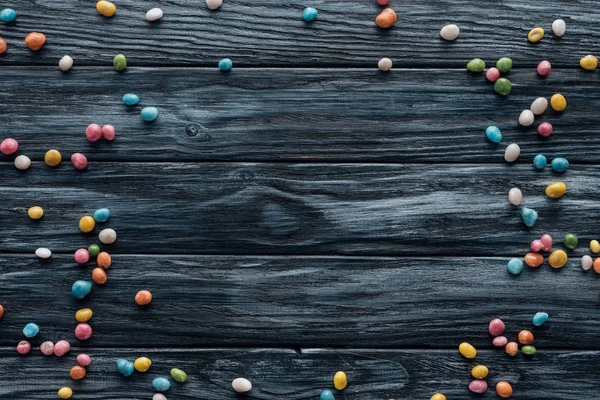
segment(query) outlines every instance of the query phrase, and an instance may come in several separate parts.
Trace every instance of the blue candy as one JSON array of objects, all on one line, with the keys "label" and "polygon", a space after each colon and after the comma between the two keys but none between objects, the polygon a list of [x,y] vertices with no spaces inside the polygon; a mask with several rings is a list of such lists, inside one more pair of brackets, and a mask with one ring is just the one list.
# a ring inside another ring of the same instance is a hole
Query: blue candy
[{"label": "blue candy", "polygon": [[321,393],[320,398],[320,400],[335,400],[335,398],[331,390],[325,390]]},{"label": "blue candy", "polygon": [[126,377],[127,377],[133,374],[134,370],[134,363],[122,358],[116,361],[116,368],[119,373]]},{"label": "blue candy", "polygon": [[225,59],[220,60],[218,64],[218,67],[220,71],[226,72],[231,70],[233,65],[232,60],[228,58],[223,58]]},{"label": "blue candy", "polygon": [[169,390],[171,385],[170,384],[169,380],[163,377],[157,377],[159,378],[155,378],[152,382],[152,385],[155,390],[160,392],[164,392]]},{"label": "blue candy", "polygon": [[317,18],[318,14],[318,10],[312,7],[308,7],[304,9],[302,16],[303,20],[307,22],[311,22],[313,21]]},{"label": "blue candy", "polygon": [[548,319],[549,317],[548,313],[542,312],[538,312],[532,317],[532,322],[534,326],[539,327],[543,325]]},{"label": "blue candy", "polygon": [[564,172],[568,169],[569,165],[569,163],[567,159],[561,157],[557,157],[552,160],[551,165],[552,169],[556,171],[557,172]]},{"label": "blue candy", "polygon": [[0,11],[0,21],[7,23],[11,22],[15,20],[17,15],[15,10],[10,8],[7,8]]},{"label": "blue candy", "polygon": [[149,122],[154,121],[158,116],[158,112],[157,108],[153,107],[146,107],[141,110],[141,116],[142,120]]},{"label": "blue candy", "polygon": [[524,223],[527,227],[532,227],[535,223],[537,219],[538,215],[538,214],[535,210],[525,207],[524,206],[521,210],[521,216]]},{"label": "blue candy", "polygon": [[82,299],[84,298],[91,292],[92,288],[92,283],[88,281],[81,280],[77,280],[72,286],[72,296],[78,299]]},{"label": "blue candy", "polygon": [[103,208],[96,210],[93,214],[93,218],[98,222],[105,222],[109,219],[110,215],[110,210],[107,208]]},{"label": "blue candy", "polygon": [[511,274],[519,274],[522,272],[523,268],[523,261],[520,259],[514,258],[509,261],[507,266],[508,270]]},{"label": "blue candy", "polygon": [[498,127],[494,126],[488,126],[485,133],[488,140],[489,140],[494,143],[498,143],[502,140],[502,136],[501,132]]},{"label": "blue candy", "polygon": [[129,106],[138,104],[140,100],[138,96],[132,93],[128,93],[124,95],[122,100],[124,104]]},{"label": "blue candy", "polygon": [[25,337],[29,338],[33,338],[34,337],[38,334],[40,329],[38,325],[34,323],[28,323],[23,329],[23,333]]},{"label": "blue candy", "polygon": [[545,168],[547,164],[547,160],[545,156],[543,154],[539,154],[535,156],[533,160],[533,164],[536,169],[540,169],[540,170]]}]

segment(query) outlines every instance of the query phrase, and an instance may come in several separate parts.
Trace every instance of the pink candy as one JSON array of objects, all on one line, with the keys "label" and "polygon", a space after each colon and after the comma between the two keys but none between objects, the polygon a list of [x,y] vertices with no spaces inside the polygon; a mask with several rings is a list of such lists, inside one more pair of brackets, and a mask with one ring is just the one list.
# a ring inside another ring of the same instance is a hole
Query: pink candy
[{"label": "pink candy", "polygon": [[546,122],[542,122],[538,127],[538,132],[540,136],[546,137],[550,136],[553,130],[553,126],[550,123]]},{"label": "pink candy", "polygon": [[497,68],[493,67],[487,70],[485,75],[487,80],[491,82],[494,82],[499,79],[501,73],[500,72]]},{"label": "pink candy", "polygon": [[478,380],[473,380],[469,385],[469,390],[475,393],[481,394],[486,392],[485,391],[487,390],[488,386],[486,381],[477,379]]},{"label": "pink candy", "polygon": [[503,347],[508,343],[508,339],[504,336],[497,336],[499,337],[495,337],[492,341],[492,344],[497,347]]},{"label": "pink candy", "polygon": [[543,246],[542,242],[538,239],[536,239],[531,242],[530,247],[532,251],[537,253],[541,251],[543,247]]},{"label": "pink candy", "polygon": [[550,73],[551,67],[551,65],[549,61],[543,60],[545,61],[542,61],[538,64],[537,69],[538,74],[542,76],[546,76]]},{"label": "pink candy", "polygon": [[79,264],[84,264],[88,262],[90,258],[90,255],[88,250],[83,248],[80,248],[75,252],[74,257],[75,261]]},{"label": "pink candy", "polygon": [[493,336],[499,336],[503,333],[505,329],[505,325],[501,319],[497,318],[492,320],[489,324],[489,329],[488,327],[489,333]]},{"label": "pink candy", "polygon": [[15,153],[18,149],[18,143],[15,139],[9,138],[3,140],[0,144],[0,150],[3,154],[8,155]]},{"label": "pink candy", "polygon": [[88,340],[92,335],[92,329],[90,325],[86,323],[82,323],[78,324],[75,330],[75,336],[80,340]]},{"label": "pink candy", "polygon": [[61,340],[54,345],[54,354],[59,357],[60,357],[66,354],[70,351],[70,343],[65,340]]},{"label": "pink candy", "polygon": [[101,130],[102,135],[105,139],[110,141],[114,140],[115,136],[116,136],[116,132],[115,128],[111,125],[104,125]]},{"label": "pink candy", "polygon": [[54,343],[50,341],[44,341],[40,346],[40,350],[44,355],[49,356],[54,354]]},{"label": "pink candy", "polygon": [[86,129],[86,138],[91,142],[97,142],[102,136],[102,131],[101,127],[97,124],[90,124]]},{"label": "pink candy", "polygon": [[82,353],[83,354],[78,354],[76,359],[79,365],[85,367],[89,366],[91,364],[92,360],[90,356]]},{"label": "pink candy", "polygon": [[24,355],[30,352],[31,348],[31,344],[27,341],[20,341],[18,344],[17,348],[17,352],[20,354]]},{"label": "pink candy", "polygon": [[71,157],[71,161],[74,167],[78,170],[82,170],[86,168],[88,162],[86,156],[81,153],[74,153]]},{"label": "pink candy", "polygon": [[550,251],[552,248],[553,241],[551,236],[548,234],[544,234],[540,239],[540,240],[542,244],[542,250],[546,251]]},{"label": "pink candy", "polygon": [[390,2],[390,0],[376,0],[376,3],[381,6],[384,6],[389,4]]}]

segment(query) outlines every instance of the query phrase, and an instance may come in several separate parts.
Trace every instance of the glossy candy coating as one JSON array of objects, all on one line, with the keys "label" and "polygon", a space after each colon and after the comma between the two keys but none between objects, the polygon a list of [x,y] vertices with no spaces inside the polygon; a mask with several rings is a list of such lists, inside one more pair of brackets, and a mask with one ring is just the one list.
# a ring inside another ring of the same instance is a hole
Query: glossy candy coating
[{"label": "glossy candy coating", "polygon": [[496,391],[499,397],[504,398],[509,398],[512,396],[513,390],[511,385],[507,382],[502,381],[497,383],[496,387]]},{"label": "glossy candy coating", "polygon": [[519,259],[515,258],[513,258],[508,262],[507,266],[508,272],[516,275],[521,273],[523,269],[523,261]]},{"label": "glossy candy coating", "polygon": [[97,259],[96,259],[98,267],[105,269],[111,268],[110,267],[112,263],[112,259],[109,253],[105,252],[101,252],[97,255]]},{"label": "glossy candy coating", "polygon": [[581,266],[584,271],[587,271],[591,269],[593,265],[593,259],[588,255],[583,255],[581,261]]},{"label": "glossy candy coating", "polygon": [[42,259],[47,259],[51,257],[52,253],[50,249],[46,248],[37,248],[35,252],[36,256]]},{"label": "glossy candy coating", "polygon": [[529,267],[536,268],[540,266],[543,262],[544,259],[542,255],[541,255],[537,253],[531,252],[526,254],[525,258],[525,262]]},{"label": "glossy candy coating", "polygon": [[536,349],[534,346],[530,345],[525,345],[521,347],[521,350],[523,354],[531,356],[535,354],[536,353]]},{"label": "glossy candy coating", "polygon": [[508,343],[508,339],[504,336],[497,336],[499,337],[495,337],[492,341],[493,346],[499,347],[503,347]]},{"label": "glossy candy coating", "polygon": [[568,169],[569,165],[569,164],[568,160],[562,157],[557,157],[552,160],[551,165],[552,169],[557,172],[564,172]]},{"label": "glossy candy coating", "polygon": [[376,0],[376,3],[381,6],[385,6],[389,4],[390,2],[390,0]]},{"label": "glossy candy coating", "polygon": [[487,367],[484,365],[478,365],[474,367],[473,367],[471,371],[471,374],[473,378],[478,379],[485,379],[488,375],[489,371]]},{"label": "glossy candy coating", "polygon": [[522,111],[520,115],[518,120],[520,125],[527,127],[532,125],[534,121],[535,117],[532,111],[528,109]]},{"label": "glossy candy coating", "polygon": [[446,396],[440,393],[437,393],[431,396],[430,400],[447,400]]},{"label": "glossy candy coating", "polygon": [[543,249],[543,245],[541,241],[542,240],[536,239],[531,242],[530,247],[533,252],[539,252]]},{"label": "glossy candy coating", "polygon": [[32,338],[34,337],[39,333],[40,329],[38,325],[34,323],[28,323],[23,329],[23,335],[28,338]]},{"label": "glossy candy coating", "polygon": [[187,380],[187,375],[183,370],[176,368],[172,368],[170,372],[170,374],[173,380],[180,383],[185,383]]},{"label": "glossy candy coating", "polygon": [[101,223],[105,222],[109,219],[110,215],[110,210],[107,208],[101,208],[94,211],[93,216],[94,220]]},{"label": "glossy candy coating", "polygon": [[233,65],[232,60],[228,58],[223,58],[225,59],[220,60],[218,64],[218,67],[220,71],[227,72],[231,70]]},{"label": "glossy candy coating", "polygon": [[534,326],[539,327],[545,324],[549,318],[549,314],[544,312],[536,312],[532,318],[532,322]]},{"label": "glossy candy coating", "polygon": [[59,357],[63,356],[69,352],[71,347],[69,342],[65,340],[59,340],[54,346],[54,354]]},{"label": "glossy candy coating", "polygon": [[79,380],[84,378],[86,375],[86,369],[83,367],[79,365],[74,365],[70,370],[70,377],[75,380]]},{"label": "glossy candy coating", "polygon": [[85,155],[81,153],[73,153],[71,157],[71,161],[73,166],[78,170],[82,170],[86,168],[88,163],[88,161]]},{"label": "glossy candy coating", "polygon": [[0,319],[2,319],[4,315],[5,311],[4,307],[1,304],[0,307]]},{"label": "glossy candy coating", "polygon": [[87,340],[92,337],[93,331],[90,325],[86,323],[80,323],[76,326],[75,330],[75,334],[76,338],[83,341]]},{"label": "glossy candy coating", "polygon": [[480,394],[485,393],[488,387],[487,382],[484,380],[480,380],[476,379],[476,380],[471,381],[469,385],[469,389],[471,392]]},{"label": "glossy candy coating", "polygon": [[499,78],[494,84],[494,91],[499,94],[503,96],[507,96],[511,91],[512,86],[511,81],[505,78]]},{"label": "glossy candy coating", "polygon": [[91,142],[97,142],[102,136],[102,131],[101,127],[97,124],[89,124],[85,132],[87,140]]},{"label": "glossy candy coating", "polygon": [[92,361],[91,357],[87,354],[82,353],[77,355],[76,359],[79,365],[83,366],[84,367],[88,367],[90,364],[91,366]]},{"label": "glossy candy coating", "polygon": [[241,378],[235,378],[232,382],[232,389],[238,393],[244,393],[248,392],[252,389],[252,385],[250,381],[248,379],[239,377]]},{"label": "glossy candy coating", "polygon": [[546,76],[550,73],[551,69],[551,64],[549,61],[545,60],[544,60],[540,62],[537,67],[537,73],[541,76]]},{"label": "glossy candy coating", "polygon": [[523,223],[528,227],[533,227],[537,219],[538,215],[538,213],[534,210],[530,208],[524,207],[521,210],[521,215]]},{"label": "glossy candy coating", "polygon": [[489,322],[488,330],[491,336],[500,336],[505,330],[505,326],[504,322],[500,319],[496,318]]},{"label": "glossy candy coating", "polygon": [[92,245],[88,246],[88,251],[90,255],[90,257],[97,257],[100,252],[100,247],[96,244],[90,244]]},{"label": "glossy candy coating", "polygon": [[116,129],[111,125],[107,124],[102,127],[101,132],[103,138],[110,141],[114,140],[116,136]]},{"label": "glossy candy coating", "polygon": [[556,19],[552,24],[552,30],[554,34],[558,37],[561,37],[565,34],[566,30],[566,24],[564,20],[560,19]]},{"label": "glossy candy coating", "polygon": [[545,168],[547,164],[547,158],[542,154],[538,154],[534,157],[533,162],[533,164],[535,168],[540,170]]},{"label": "glossy candy coating", "polygon": [[40,350],[44,355],[49,356],[54,354],[54,343],[50,341],[44,341],[40,346]]},{"label": "glossy candy coating", "polygon": [[397,16],[394,10],[390,8],[385,8],[376,18],[376,24],[379,28],[386,29],[390,28],[394,26],[397,20]]},{"label": "glossy candy coating", "polygon": [[92,288],[92,283],[88,281],[80,280],[78,280],[72,284],[72,296],[80,300],[86,297],[91,292]]},{"label": "glossy candy coating", "polygon": [[566,248],[571,249],[571,250],[576,248],[578,244],[578,237],[574,234],[569,233],[565,235],[563,242]]},{"label": "glossy candy coating", "polygon": [[497,81],[500,77],[501,73],[499,69],[495,67],[492,67],[487,70],[485,74],[486,78],[489,82],[493,82]]},{"label": "glossy candy coating", "polygon": [[92,280],[97,284],[102,285],[106,283],[108,279],[108,277],[104,269],[100,268],[94,268],[92,271]]},{"label": "glossy candy coating", "polygon": [[83,308],[85,309],[80,309],[76,312],[75,317],[76,321],[79,322],[86,322],[90,320],[93,316],[93,311],[89,308]]},{"label": "glossy candy coating", "polygon": [[543,97],[537,97],[532,103],[530,107],[530,109],[535,115],[539,115],[543,114],[546,110],[549,104],[547,99]]},{"label": "glossy candy coating", "polygon": [[134,372],[134,363],[122,358],[116,361],[116,368],[118,372],[122,375],[126,377],[131,376]]},{"label": "glossy candy coating", "polygon": [[580,59],[580,66],[585,70],[591,71],[595,70],[598,66],[598,58],[592,55],[587,55]]},{"label": "glossy candy coating", "polygon": [[60,389],[59,388],[58,394],[57,392],[59,398],[62,399],[69,399],[72,397],[73,393],[72,389],[68,387],[64,387]]},{"label": "glossy candy coating", "polygon": [[391,70],[393,65],[393,61],[389,58],[383,58],[378,61],[378,68],[383,72],[387,72]]},{"label": "glossy candy coating", "polygon": [[532,344],[534,341],[534,336],[531,331],[527,330],[523,330],[519,332],[518,337],[519,342],[524,345]]},{"label": "glossy candy coating", "polygon": [[158,116],[158,109],[154,107],[146,107],[141,110],[140,114],[143,121],[150,122],[155,120]]},{"label": "glossy candy coating", "polygon": [[128,93],[123,96],[122,100],[125,105],[130,106],[135,105],[139,103],[140,99],[136,94],[130,93]]},{"label": "glossy candy coating", "polygon": [[551,97],[550,104],[553,109],[554,110],[560,112],[566,109],[567,103],[565,97],[561,94],[556,93],[558,94],[555,94]]},{"label": "glossy candy coating", "polygon": [[520,148],[518,144],[514,143],[513,143],[506,147],[504,155],[504,158],[506,162],[513,162],[517,160],[520,155]]},{"label": "glossy candy coating", "polygon": [[61,71],[65,72],[69,71],[72,67],[74,62],[72,57],[65,55],[60,59],[58,64]]},{"label": "glossy candy coating", "polygon": [[163,17],[164,14],[162,9],[158,8],[153,8],[148,11],[147,12],[145,16],[147,21],[153,22],[159,20]]},{"label": "glossy candy coating", "polygon": [[15,167],[20,170],[27,170],[31,165],[31,159],[25,155],[20,155],[15,158],[14,163]]},{"label": "glossy candy coating", "polygon": [[102,0],[97,2],[96,7],[97,11],[102,15],[106,17],[111,17],[115,15],[117,11],[117,9],[114,3],[108,1]]},{"label": "glossy candy coating", "polygon": [[136,371],[143,372],[147,372],[150,368],[152,364],[152,363],[150,359],[146,357],[138,357],[134,362],[134,367]]},{"label": "glossy candy coating", "polygon": [[529,42],[533,43],[537,43],[538,42],[543,38],[544,34],[544,29],[540,27],[539,27],[532,29],[528,34],[528,38]]},{"label": "glossy candy coating", "polygon": [[472,359],[476,357],[477,352],[475,348],[470,344],[466,342],[464,342],[459,345],[459,351],[462,356],[468,359]]},{"label": "glossy candy coating", "polygon": [[142,290],[137,293],[135,297],[135,301],[138,305],[143,306],[150,304],[152,300],[152,295],[150,291],[146,290]]},{"label": "glossy candy coating", "polygon": [[74,259],[77,263],[82,264],[84,264],[88,262],[90,258],[90,255],[87,249],[85,249],[81,248],[76,251],[74,255]]},{"label": "glossy candy coating", "polygon": [[44,45],[46,41],[46,37],[44,34],[37,32],[30,32],[26,37],[24,41],[25,44],[30,50],[35,51],[39,51]]},{"label": "glossy candy coating", "polygon": [[318,11],[316,8],[310,7],[306,7],[303,11],[302,16],[303,20],[307,22],[311,22],[315,20],[316,19],[318,15]]},{"label": "glossy candy coating", "polygon": [[494,143],[498,143],[502,140],[502,136],[501,132],[499,128],[495,126],[488,126],[485,132],[486,138],[490,141]]},{"label": "glossy candy coating", "polygon": [[98,237],[100,242],[104,244],[111,244],[115,242],[117,238],[117,236],[116,231],[110,228],[106,228],[108,229],[104,229],[99,233]]},{"label": "glossy candy coating", "polygon": [[510,204],[517,206],[521,204],[523,196],[521,190],[517,188],[511,188],[508,193],[508,200]]},{"label": "glossy candy coating", "polygon": [[6,8],[1,11],[0,12],[0,21],[5,23],[9,23],[15,20],[17,16],[17,14],[15,10],[10,8]]},{"label": "glossy candy coating", "polygon": [[560,268],[564,267],[567,262],[568,258],[567,253],[563,250],[556,250],[552,252],[548,258],[548,262],[551,267],[556,268]]},{"label": "glossy candy coating", "polygon": [[84,216],[80,219],[79,224],[79,228],[82,232],[87,233],[91,232],[94,229],[95,225],[95,221],[93,217],[89,216]]},{"label": "glossy candy coating", "polygon": [[589,246],[591,252],[595,253],[599,253],[600,251],[600,242],[597,240],[591,240]]},{"label": "glossy candy coating", "polygon": [[168,379],[167,379],[163,377],[157,377],[159,378],[155,378],[152,382],[152,385],[154,389],[160,392],[164,392],[169,390],[171,385]]},{"label": "glossy candy coating", "polygon": [[553,125],[548,122],[544,122],[539,125],[537,130],[539,135],[543,137],[548,137],[552,134],[553,130]]},{"label": "glossy candy coating", "polygon": [[512,356],[516,356],[514,355],[518,354],[518,344],[515,342],[508,342],[505,347],[505,351],[508,355]]},{"label": "glossy candy coating", "polygon": [[330,390],[325,390],[321,392],[319,400],[335,400],[335,396],[334,396],[332,391]]},{"label": "glossy candy coating", "polygon": [[593,268],[595,273],[600,274],[600,258],[596,258],[593,262]]},{"label": "glossy candy coating", "polygon": [[113,62],[113,64],[115,71],[120,72],[124,71],[126,69],[127,65],[127,61],[126,57],[122,54],[118,54],[114,57]]},{"label": "glossy candy coating", "polygon": [[338,390],[342,390],[346,388],[347,384],[347,378],[346,374],[342,371],[338,371],[334,376],[333,381],[334,387]]},{"label": "glossy candy coating", "polygon": [[5,138],[0,144],[0,152],[6,155],[10,155],[13,154],[17,151],[19,147],[18,143],[15,139],[11,138]]},{"label": "glossy candy coating", "polygon": [[485,68],[485,63],[482,59],[478,58],[475,58],[468,62],[467,66],[467,70],[471,72],[482,72]]},{"label": "glossy candy coating", "polygon": [[547,196],[548,197],[554,199],[562,197],[566,192],[567,188],[565,184],[562,182],[554,182],[546,187],[545,192]]},{"label": "glossy candy coating", "polygon": [[496,67],[500,72],[504,73],[508,73],[511,69],[513,64],[512,59],[511,59],[507,57],[504,57],[499,59],[496,63]]},{"label": "glossy candy coating", "polygon": [[52,149],[48,151],[47,151],[45,155],[45,162],[48,166],[52,167],[56,167],[60,165],[62,158],[61,154],[58,150]]},{"label": "glossy candy coating", "polygon": [[28,209],[28,215],[31,219],[36,220],[37,220],[41,219],[44,214],[44,210],[40,207],[38,206],[34,206]]},{"label": "glossy candy coating", "polygon": [[7,45],[6,41],[2,38],[0,38],[0,54],[4,54],[7,50]]},{"label": "glossy candy coating", "polygon": [[455,24],[449,24],[441,28],[440,33],[441,38],[448,41],[452,41],[457,39],[460,33],[460,31],[459,27]]}]

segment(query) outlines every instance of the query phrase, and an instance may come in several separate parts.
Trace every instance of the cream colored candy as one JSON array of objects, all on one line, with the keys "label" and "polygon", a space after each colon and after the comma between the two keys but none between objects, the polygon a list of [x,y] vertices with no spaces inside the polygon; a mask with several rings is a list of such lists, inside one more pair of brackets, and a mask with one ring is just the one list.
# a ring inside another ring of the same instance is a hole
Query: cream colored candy
[{"label": "cream colored candy", "polygon": [[24,155],[20,155],[15,158],[14,163],[15,167],[20,170],[26,170],[30,167],[31,163],[31,162],[30,158]]},{"label": "cream colored candy", "polygon": [[509,203],[513,205],[518,206],[522,203],[522,193],[520,189],[516,188],[511,188],[508,193],[508,199]]},{"label": "cream colored candy", "polygon": [[534,113],[530,110],[523,110],[519,117],[519,124],[526,127],[531,126],[533,123],[535,118]]},{"label": "cream colored candy", "polygon": [[539,97],[533,101],[530,107],[530,109],[535,115],[539,115],[543,114],[546,110],[548,106],[548,101],[547,99],[543,97]]},{"label": "cream colored candy", "polygon": [[440,30],[440,36],[445,40],[452,41],[458,38],[459,34],[460,34],[460,30],[458,26],[454,24],[450,24],[445,26]]},{"label": "cream colored candy", "polygon": [[46,248],[39,248],[35,251],[35,255],[40,258],[45,259],[50,258],[52,254],[50,249]]},{"label": "cream colored candy", "polygon": [[387,58],[383,58],[379,60],[378,64],[378,68],[382,71],[387,72],[387,71],[391,70],[393,64],[391,59]]},{"label": "cream colored candy", "polygon": [[101,231],[98,236],[101,243],[106,244],[111,244],[115,242],[117,238],[117,234],[116,233],[113,229],[108,228]]},{"label": "cream colored candy", "polygon": [[65,55],[60,60],[58,65],[59,65],[60,70],[64,72],[68,71],[72,68],[73,64],[73,60],[71,56]]},{"label": "cream colored candy", "polygon": [[244,393],[248,392],[252,389],[252,385],[250,381],[244,378],[237,378],[232,381],[232,387],[236,392],[240,393]]},{"label": "cream colored candy", "polygon": [[518,144],[514,143],[512,143],[505,149],[505,153],[504,155],[505,161],[509,162],[513,162],[517,160],[520,154],[520,148]]},{"label": "cream colored candy", "polygon": [[566,30],[566,25],[565,21],[561,19],[556,19],[552,24],[552,30],[555,35],[559,37],[563,36],[565,34]]},{"label": "cream colored candy", "polygon": [[224,0],[206,0],[207,7],[211,10],[215,10],[219,8],[222,5],[223,1]]},{"label": "cream colored candy", "polygon": [[163,394],[157,393],[155,395],[154,393],[152,400],[167,400],[167,399]]},{"label": "cream colored candy", "polygon": [[586,271],[591,269],[593,264],[593,259],[588,255],[584,255],[581,259],[581,266],[583,270],[587,270]]},{"label": "cream colored candy", "polygon": [[155,8],[148,10],[145,17],[147,18],[145,19],[151,22],[156,21],[162,18],[163,17],[163,13],[162,9],[158,8]]}]

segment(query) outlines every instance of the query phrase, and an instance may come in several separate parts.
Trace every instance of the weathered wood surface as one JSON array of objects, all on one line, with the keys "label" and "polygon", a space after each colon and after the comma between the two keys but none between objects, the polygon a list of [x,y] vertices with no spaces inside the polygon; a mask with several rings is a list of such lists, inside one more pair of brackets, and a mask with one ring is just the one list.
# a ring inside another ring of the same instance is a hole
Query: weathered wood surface
[{"label": "weathered wood surface", "polygon": [[[443,391],[449,399],[498,399],[493,389],[498,381],[504,380],[512,382],[515,400],[530,399],[569,400],[596,397],[600,381],[597,360],[600,355],[597,351],[573,352],[546,351],[541,348],[531,360],[520,356],[510,358],[500,350],[479,352],[476,362],[465,360],[456,351],[398,350],[338,350],[304,349],[301,355],[292,350],[280,349],[208,349],[204,350],[96,349],[88,352],[94,360],[84,380],[76,382],[69,379],[69,369],[73,364],[77,349],[73,349],[70,355],[62,358],[45,357],[36,351],[36,356],[16,357],[13,349],[4,348],[0,353],[0,365],[8,382],[0,387],[2,399],[55,399],[57,389],[65,385],[73,387],[76,398],[93,399],[148,399],[152,397],[151,380],[158,376],[168,376],[170,368],[179,367],[188,373],[188,383],[182,384],[174,383],[166,396],[178,399],[239,399],[244,398],[278,400],[316,400],[323,389],[333,389],[332,378],[336,370],[345,370],[350,384],[342,393],[334,391],[337,399],[386,399],[393,398],[411,400],[428,399],[434,392]],[[118,375],[114,367],[116,359],[123,357],[133,360],[136,356],[149,356],[153,361],[153,366],[147,374],[137,373],[127,379]],[[483,396],[470,393],[467,387],[470,380],[470,369],[477,362],[486,364],[491,370],[487,380],[492,389]],[[248,377],[253,382],[253,390],[247,395],[236,395],[231,388],[231,381],[238,376]],[[19,376],[36,376],[25,383],[19,380]]]},{"label": "weathered wood surface", "polygon": [[[89,306],[95,313],[91,323],[95,333],[92,339],[80,345],[87,347],[165,347],[192,348],[200,346],[333,347],[406,348],[410,347],[455,349],[460,342],[467,340],[479,348],[492,348],[486,325],[495,317],[501,317],[507,324],[507,336],[513,340],[521,329],[533,329],[538,348],[600,349],[597,338],[600,319],[597,310],[599,277],[592,272],[583,272],[574,258],[563,270],[554,271],[546,264],[537,270],[528,268],[518,277],[506,273],[507,258],[483,258],[461,257],[445,258],[261,257],[114,255],[106,286],[95,285],[92,294],[82,302],[70,296],[71,284],[78,279],[91,279],[92,265],[82,267],[75,264],[70,255],[56,255],[48,262],[31,255],[0,255],[3,273],[0,277],[0,302],[6,307],[6,315],[0,323],[0,345],[12,346],[22,339],[22,326],[34,320],[42,329],[35,341],[68,339],[74,343],[75,310]],[[134,302],[135,293],[142,289],[152,290],[154,297],[153,305],[141,309]],[[546,327],[533,328],[531,318],[536,311],[546,311],[552,316]]]},{"label": "weathered wood surface", "polygon": [[[78,172],[69,164],[54,170],[37,161],[27,172],[17,170],[9,163],[1,163],[0,220],[0,252],[31,252],[41,246],[69,253],[96,240],[101,227],[113,227],[120,236],[111,250],[116,253],[258,254],[436,255],[522,255],[528,250],[530,241],[547,231],[560,241],[567,232],[578,233],[583,246],[598,235],[596,224],[581,221],[595,221],[600,215],[600,205],[595,199],[600,172],[596,166],[575,165],[564,174],[537,171],[530,165],[436,164],[432,165],[367,164],[141,163],[90,163],[88,171]],[[523,225],[518,208],[507,203],[506,194],[514,185],[524,192],[524,204],[539,211],[538,221],[532,230]],[[80,218],[105,205],[112,210],[113,218],[89,234],[82,234],[77,227]],[[546,185],[557,180],[565,181],[569,191],[562,199],[548,199],[544,192]],[[42,221],[29,220],[26,210],[35,204],[47,209]]]},{"label": "weathered wood surface", "polygon": [[[126,74],[117,74],[109,68],[75,68],[72,73],[64,74],[54,68],[5,68],[0,89],[1,137],[12,135],[19,140],[23,152],[40,160],[48,147],[56,147],[68,153],[83,151],[92,160],[141,160],[145,161],[204,160],[383,162],[503,162],[503,149],[511,142],[518,142],[523,150],[520,162],[531,163],[534,154],[563,155],[573,162],[600,163],[600,145],[597,139],[597,112],[600,100],[593,95],[600,81],[600,74],[577,70],[554,70],[547,79],[540,79],[534,69],[515,71],[508,75],[514,84],[513,92],[507,99],[496,95],[482,74],[471,74],[463,70],[399,70],[386,74],[374,70],[246,69],[224,74],[216,70],[198,69],[131,69]],[[568,109],[560,114],[548,111],[528,130],[518,126],[518,116],[538,96],[548,97],[557,92],[564,93],[568,101]],[[113,143],[88,143],[83,134],[89,123],[113,123],[119,134]],[[161,113],[158,120],[150,125],[139,119],[139,107],[126,107],[121,100],[123,93],[137,92],[144,106],[156,105]],[[495,145],[486,140],[484,132],[488,125],[498,125],[504,133],[503,143]],[[556,129],[550,138],[542,139],[535,130],[539,121],[550,121]]]},{"label": "weathered wood surface", "polygon": [[[412,67],[464,67],[471,58],[480,57],[491,63],[503,56],[513,57],[516,65],[532,67],[546,57],[556,66],[576,67],[581,56],[598,52],[600,16],[593,12],[597,6],[594,0],[528,1],[515,0],[487,2],[468,0],[458,3],[446,0],[430,0],[408,3],[392,3],[399,16],[397,26],[390,30],[379,30],[373,21],[381,9],[374,1],[352,0],[316,0],[309,3],[321,11],[317,20],[309,25],[301,20],[302,11],[308,4],[303,1],[260,0],[228,0],[217,13],[209,11],[203,1],[176,0],[154,4],[132,0],[118,1],[118,13],[108,20],[97,13],[93,1],[67,1],[59,2],[16,0],[9,3],[20,13],[14,24],[1,26],[0,34],[9,42],[9,50],[0,60],[4,64],[36,64],[55,65],[64,54],[71,54],[77,65],[111,65],[114,54],[125,53],[131,65],[191,65],[214,66],[222,57],[230,57],[238,65],[297,66],[374,66],[381,57],[391,57],[397,66]],[[47,35],[49,41],[41,53],[31,53],[21,42],[30,31],[40,31]],[[440,27],[449,23],[457,23],[461,29],[461,36],[456,42],[446,43],[439,36]],[[157,4],[164,9],[165,15],[160,23],[148,23],[144,17],[146,11]],[[549,28],[556,17],[567,20],[567,34],[561,38],[555,37]],[[538,26],[544,27],[547,33],[542,42],[535,45],[527,41],[527,31]]]}]

